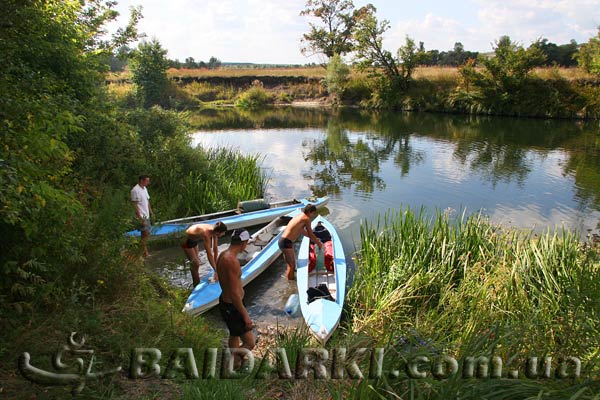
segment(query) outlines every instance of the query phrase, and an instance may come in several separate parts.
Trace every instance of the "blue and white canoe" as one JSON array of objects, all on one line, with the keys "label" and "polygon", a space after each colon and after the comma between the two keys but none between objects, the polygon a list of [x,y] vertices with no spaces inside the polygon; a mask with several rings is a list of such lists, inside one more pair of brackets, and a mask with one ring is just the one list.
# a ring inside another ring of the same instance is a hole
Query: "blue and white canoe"
[{"label": "blue and white canoe", "polygon": [[[282,254],[277,243],[291,218],[301,212],[301,209],[296,209],[284,216],[279,216],[267,225],[252,235],[248,243],[244,252],[239,256],[240,260],[242,276],[241,275],[242,285],[245,286],[263,272],[276,259]],[[210,309],[218,304],[218,300],[222,292],[220,284],[216,282],[212,282],[213,271],[211,270],[194,289],[188,298],[182,311],[186,312],[192,315],[198,315]]]},{"label": "blue and white canoe", "polygon": [[[330,272],[317,266],[313,271],[309,273],[309,247],[310,241],[309,237],[304,237],[301,243],[298,255],[297,270],[297,283],[300,306],[302,314],[311,333],[323,344],[329,339],[339,324],[342,313],[346,288],[346,278],[347,272],[346,261],[342,243],[337,232],[331,223],[321,216],[316,216],[311,225],[313,230],[320,221],[331,234],[333,245],[333,255],[334,271]],[[309,304],[307,291],[308,287],[316,287],[322,283],[326,284],[334,301],[322,299],[316,299]]]},{"label": "blue and white canoe", "polygon": [[[208,214],[164,221],[151,228],[151,237],[162,236],[184,231],[193,224],[199,223],[214,224],[220,221],[226,224],[228,230],[244,228],[251,226],[265,224],[280,216],[285,215],[296,209],[301,209],[309,204],[313,204],[318,207],[326,205],[329,201],[329,197],[311,197],[299,200],[294,199],[277,202],[268,203],[260,199],[243,202],[241,202],[239,207],[235,209]],[[133,230],[126,233],[130,236],[140,236],[140,231]],[[262,208],[255,211],[244,212],[247,208],[251,210],[262,207]]]}]

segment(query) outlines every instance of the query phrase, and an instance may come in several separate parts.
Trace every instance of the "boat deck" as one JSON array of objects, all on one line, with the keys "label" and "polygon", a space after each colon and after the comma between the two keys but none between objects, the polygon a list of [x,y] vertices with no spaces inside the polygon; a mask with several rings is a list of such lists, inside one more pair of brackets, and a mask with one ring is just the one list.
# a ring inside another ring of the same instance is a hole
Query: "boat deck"
[{"label": "boat deck", "polygon": [[337,294],[336,287],[336,283],[335,274],[332,270],[332,272],[327,271],[324,267],[322,268],[316,268],[308,274],[308,287],[317,287],[320,283],[326,284],[332,297],[336,300],[337,299],[336,294]]}]

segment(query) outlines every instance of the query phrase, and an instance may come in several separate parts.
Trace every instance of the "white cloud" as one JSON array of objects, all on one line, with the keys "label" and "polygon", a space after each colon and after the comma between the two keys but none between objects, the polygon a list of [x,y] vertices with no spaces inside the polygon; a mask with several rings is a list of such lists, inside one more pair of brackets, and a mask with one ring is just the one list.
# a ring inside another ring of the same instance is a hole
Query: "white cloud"
[{"label": "white cloud", "polygon": [[554,43],[561,44],[567,43],[572,39],[585,43],[589,37],[594,36],[597,27],[600,22],[600,8],[597,1],[583,0],[556,1],[544,0],[521,0],[491,1],[475,0],[480,6],[478,13],[479,25],[479,32],[491,39],[495,40],[502,35],[507,35],[526,46],[537,39],[543,37]]},{"label": "white cloud", "polygon": [[418,43],[423,42],[426,49],[431,50],[436,49],[442,51],[447,51],[453,49],[455,42],[462,42],[464,45],[464,38],[468,37],[472,34],[468,29],[455,19],[443,17],[429,13],[421,20],[405,20],[397,22],[390,30],[386,38],[385,44],[388,49],[393,52],[405,44],[405,38],[407,35]]},{"label": "white cloud", "polygon": [[[124,26],[129,6],[142,4],[144,17],[139,24],[139,30],[157,38],[169,52],[169,57],[184,60],[187,56],[206,61],[213,55],[223,61],[242,61],[262,63],[296,63],[319,62],[317,57],[305,58],[300,52],[300,40],[303,33],[307,32],[309,19],[299,15],[305,6],[305,0],[202,0],[171,0],[167,3],[161,0],[120,0],[117,8],[123,15],[118,25]],[[456,42],[461,42],[468,51],[491,51],[493,42],[504,34],[526,46],[541,36],[557,44],[567,43],[572,39],[583,42],[596,35],[596,29],[600,22],[600,8],[597,0],[486,0],[454,1],[451,6],[426,2],[417,2],[400,7],[390,0],[372,0],[378,10],[378,18],[390,20],[391,28],[385,39],[386,48],[394,52],[403,44],[406,34],[417,42],[424,41],[426,49],[451,50]],[[356,8],[367,1],[355,0]]]}]

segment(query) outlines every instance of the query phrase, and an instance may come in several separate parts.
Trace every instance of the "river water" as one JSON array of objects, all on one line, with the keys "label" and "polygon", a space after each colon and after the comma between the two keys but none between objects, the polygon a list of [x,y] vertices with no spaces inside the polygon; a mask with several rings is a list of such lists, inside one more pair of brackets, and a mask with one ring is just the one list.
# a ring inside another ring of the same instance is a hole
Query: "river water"
[{"label": "river water", "polygon": [[[246,154],[260,154],[263,158],[262,166],[271,178],[266,195],[270,201],[318,195],[331,197],[325,213],[341,235],[346,253],[351,254],[359,247],[359,229],[361,222],[372,221],[387,210],[408,207],[418,210],[422,207],[431,212],[438,210],[448,213],[482,213],[496,223],[520,229],[540,231],[565,227],[579,232],[583,239],[597,234],[600,226],[600,127],[598,122],[560,121],[405,113],[377,113],[349,109],[334,110],[284,108],[253,113],[234,110],[208,111],[194,116],[194,122],[203,128],[193,134],[193,145],[233,147]],[[247,287],[246,299],[250,312],[259,322],[287,324],[291,322],[282,311],[288,296],[295,288],[281,277],[285,269],[280,258],[262,275]],[[189,272],[182,264],[183,254],[179,248],[163,249],[151,258],[151,265],[166,273],[174,284],[183,285],[190,281]]]}]

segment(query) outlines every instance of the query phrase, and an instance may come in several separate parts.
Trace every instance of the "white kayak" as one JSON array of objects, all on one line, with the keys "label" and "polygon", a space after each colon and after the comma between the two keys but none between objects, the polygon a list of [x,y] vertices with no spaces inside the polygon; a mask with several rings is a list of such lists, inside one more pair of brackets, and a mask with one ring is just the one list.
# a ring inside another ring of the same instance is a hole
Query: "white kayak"
[{"label": "white kayak", "polygon": [[[323,345],[329,339],[339,324],[343,308],[346,286],[346,278],[347,272],[345,255],[341,241],[337,232],[331,223],[321,216],[317,216],[312,222],[313,232],[319,223],[329,231],[333,245],[333,271],[329,271],[319,265],[309,273],[309,249],[310,241],[309,237],[304,237],[301,243],[298,255],[297,274],[297,283],[300,306],[303,317],[311,332]],[[308,289],[318,287],[321,283],[325,285],[331,296],[332,300],[324,298],[317,298],[309,303]]]}]

